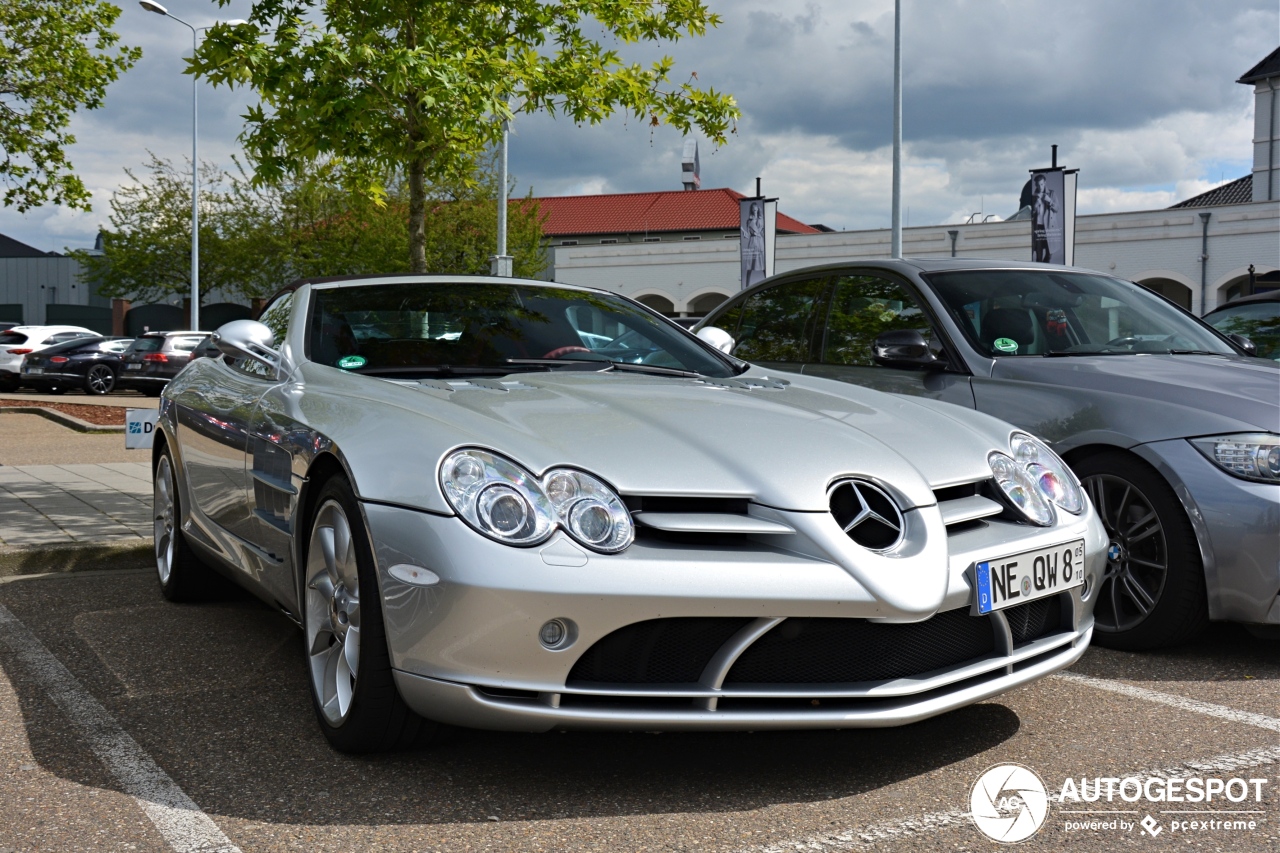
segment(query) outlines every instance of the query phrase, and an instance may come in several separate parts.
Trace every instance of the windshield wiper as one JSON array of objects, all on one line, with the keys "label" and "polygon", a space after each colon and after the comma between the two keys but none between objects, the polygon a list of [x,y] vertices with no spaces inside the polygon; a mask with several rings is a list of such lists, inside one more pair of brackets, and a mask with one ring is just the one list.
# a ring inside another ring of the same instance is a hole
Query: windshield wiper
[{"label": "windshield wiper", "polygon": [[1044,352],[1043,357],[1073,357],[1096,356],[1100,355],[1105,356],[1125,356],[1129,355],[1144,354],[1139,351],[1125,350],[1107,350],[1057,351]]},{"label": "windshield wiper", "polygon": [[1235,353],[1226,353],[1201,350],[1177,349],[1173,349],[1166,351],[1167,354],[1182,355],[1207,355],[1222,356],[1235,355]]},{"label": "windshield wiper", "polygon": [[702,374],[689,370],[637,363],[623,362],[606,359],[567,358],[551,359],[515,358],[507,360],[508,364],[552,367],[559,366],[579,370],[591,369],[585,365],[592,365],[596,371],[614,370],[693,378],[702,378]]}]

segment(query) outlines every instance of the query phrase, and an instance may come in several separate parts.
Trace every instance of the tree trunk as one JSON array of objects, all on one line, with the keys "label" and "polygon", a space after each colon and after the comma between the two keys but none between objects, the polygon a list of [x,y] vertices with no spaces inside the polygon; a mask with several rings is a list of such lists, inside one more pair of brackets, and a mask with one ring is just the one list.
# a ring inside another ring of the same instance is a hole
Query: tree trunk
[{"label": "tree trunk", "polygon": [[416,158],[409,163],[409,219],[408,228],[410,255],[410,272],[424,275],[427,271],[425,245],[426,240],[425,233],[425,171],[426,165],[424,160]]}]

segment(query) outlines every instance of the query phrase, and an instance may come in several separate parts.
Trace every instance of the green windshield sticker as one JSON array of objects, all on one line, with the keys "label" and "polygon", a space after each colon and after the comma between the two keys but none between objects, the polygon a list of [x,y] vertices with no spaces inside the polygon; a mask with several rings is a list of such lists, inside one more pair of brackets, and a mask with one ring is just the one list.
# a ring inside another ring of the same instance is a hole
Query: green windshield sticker
[{"label": "green windshield sticker", "polygon": [[362,367],[366,364],[366,359],[358,355],[349,355],[342,358],[337,362],[337,366],[343,369],[354,369]]},{"label": "green windshield sticker", "polygon": [[1018,343],[1011,339],[1002,337],[994,340],[993,345],[996,350],[1005,353],[1016,353],[1019,347]]}]

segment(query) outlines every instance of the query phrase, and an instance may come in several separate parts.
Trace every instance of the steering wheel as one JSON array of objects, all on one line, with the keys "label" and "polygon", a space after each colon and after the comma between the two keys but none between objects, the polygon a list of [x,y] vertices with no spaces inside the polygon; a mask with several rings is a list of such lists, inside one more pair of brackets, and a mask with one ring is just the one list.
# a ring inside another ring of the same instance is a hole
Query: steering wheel
[{"label": "steering wheel", "polygon": [[1131,346],[1139,342],[1139,339],[1135,336],[1130,335],[1116,338],[1109,341],[1104,346]]},{"label": "steering wheel", "polygon": [[563,346],[550,350],[541,357],[547,359],[556,359],[573,352],[581,352],[590,353],[593,351],[585,347],[571,345],[567,346]]}]

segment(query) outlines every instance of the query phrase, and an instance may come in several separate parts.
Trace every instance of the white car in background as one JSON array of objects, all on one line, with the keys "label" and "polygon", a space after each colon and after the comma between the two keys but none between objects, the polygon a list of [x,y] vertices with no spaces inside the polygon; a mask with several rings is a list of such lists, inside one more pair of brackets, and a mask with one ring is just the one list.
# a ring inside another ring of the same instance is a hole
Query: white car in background
[{"label": "white car in background", "polygon": [[63,325],[34,326],[16,326],[0,332],[0,392],[10,392],[18,390],[20,373],[24,357],[30,353],[60,343],[78,338],[98,336],[98,333],[83,327]]}]

